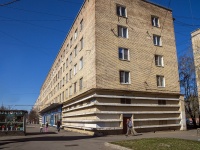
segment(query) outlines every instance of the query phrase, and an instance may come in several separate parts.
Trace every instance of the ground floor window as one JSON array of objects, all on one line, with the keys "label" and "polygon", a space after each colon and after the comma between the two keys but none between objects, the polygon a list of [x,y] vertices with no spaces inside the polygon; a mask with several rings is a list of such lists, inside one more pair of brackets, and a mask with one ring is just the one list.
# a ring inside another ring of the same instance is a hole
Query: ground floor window
[{"label": "ground floor window", "polygon": [[57,121],[61,121],[61,113],[56,113],[58,114],[54,114],[54,125],[57,125]]},{"label": "ground floor window", "polygon": [[46,120],[50,125],[50,120],[51,116],[49,115],[47,117],[46,115]]}]

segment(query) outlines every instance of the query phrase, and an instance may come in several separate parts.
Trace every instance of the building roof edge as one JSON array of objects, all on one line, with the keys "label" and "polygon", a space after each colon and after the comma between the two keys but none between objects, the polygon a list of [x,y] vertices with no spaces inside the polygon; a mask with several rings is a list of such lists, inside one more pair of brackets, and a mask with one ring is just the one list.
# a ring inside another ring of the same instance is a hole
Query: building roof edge
[{"label": "building roof edge", "polygon": [[172,11],[172,9],[166,7],[155,3],[147,0],[140,0],[142,1],[156,6],[160,7],[169,11]]}]

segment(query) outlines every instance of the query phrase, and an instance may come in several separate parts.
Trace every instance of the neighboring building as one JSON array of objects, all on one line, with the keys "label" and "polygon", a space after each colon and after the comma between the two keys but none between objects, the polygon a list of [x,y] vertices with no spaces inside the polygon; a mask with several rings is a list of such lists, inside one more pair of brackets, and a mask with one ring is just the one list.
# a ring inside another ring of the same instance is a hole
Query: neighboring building
[{"label": "neighboring building", "polygon": [[[198,95],[199,107],[200,105],[200,29],[195,30],[197,31],[192,32],[191,37],[192,35],[192,45],[193,49],[194,61],[195,66],[196,78],[197,85]],[[199,122],[199,118],[197,118],[196,121]]]},{"label": "neighboring building", "polygon": [[48,74],[40,92],[40,102],[42,105],[40,111],[44,119],[49,121],[45,114],[50,114],[56,106],[61,107],[62,103],[62,124],[66,130],[80,131],[90,134],[96,133],[115,134],[126,132],[126,118],[132,118],[135,130],[139,132],[163,130],[182,130],[186,129],[185,120],[185,114],[183,98],[180,93],[177,59],[174,34],[172,11],[161,6],[142,0],[85,0],[85,1],[74,22]]}]

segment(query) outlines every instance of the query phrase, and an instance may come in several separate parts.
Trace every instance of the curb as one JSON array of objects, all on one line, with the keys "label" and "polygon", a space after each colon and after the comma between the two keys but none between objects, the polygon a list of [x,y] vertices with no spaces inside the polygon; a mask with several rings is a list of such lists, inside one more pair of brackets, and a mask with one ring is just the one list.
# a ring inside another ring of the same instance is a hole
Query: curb
[{"label": "curb", "polygon": [[103,144],[108,147],[110,147],[114,149],[121,150],[132,150],[132,149],[127,148],[117,145],[106,142]]}]

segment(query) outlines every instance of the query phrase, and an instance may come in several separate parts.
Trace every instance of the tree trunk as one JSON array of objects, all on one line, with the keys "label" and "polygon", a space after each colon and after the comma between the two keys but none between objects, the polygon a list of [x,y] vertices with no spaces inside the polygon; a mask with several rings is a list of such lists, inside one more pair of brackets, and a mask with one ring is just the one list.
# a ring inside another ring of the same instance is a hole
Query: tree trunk
[{"label": "tree trunk", "polygon": [[194,116],[192,119],[194,128],[197,128],[196,119]]}]

